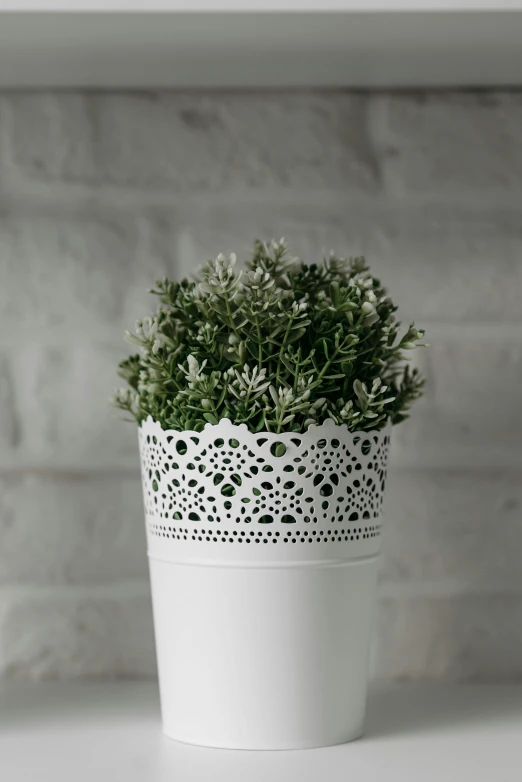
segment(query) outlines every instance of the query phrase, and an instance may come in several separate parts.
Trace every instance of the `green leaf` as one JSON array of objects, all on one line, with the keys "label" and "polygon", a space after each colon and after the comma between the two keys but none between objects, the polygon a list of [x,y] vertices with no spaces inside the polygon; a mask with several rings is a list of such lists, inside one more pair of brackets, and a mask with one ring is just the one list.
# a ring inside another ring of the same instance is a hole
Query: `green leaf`
[{"label": "green leaf", "polygon": [[[364,259],[344,260],[333,256],[324,263],[297,264],[284,245],[258,242],[242,276],[226,258],[208,262],[201,272],[202,286],[192,281],[158,280],[154,291],[162,303],[157,313],[138,322],[131,340],[140,346],[140,352],[120,364],[120,374],[128,388],[116,393],[115,403],[140,424],[150,415],[165,429],[201,431],[206,423],[216,424],[224,417],[247,426],[250,431],[304,432],[309,424],[309,408],[322,398],[317,424],[328,418],[339,422],[346,421],[351,430],[384,426],[389,419],[395,424],[406,418],[412,405],[422,392],[423,381],[416,371],[404,371],[407,353],[419,348],[423,331],[412,324],[399,335],[400,322],[391,320],[396,308],[378,279],[370,276]],[[271,397],[266,385],[293,390],[296,397],[306,388],[309,396],[303,403]],[[373,398],[371,392],[376,377],[390,390]],[[242,375],[246,363],[250,377],[259,372],[258,382],[238,380],[235,371]],[[363,311],[376,309],[379,316],[362,318]],[[340,416],[339,400],[349,408]],[[305,302],[304,308],[296,312],[294,304]]]},{"label": "green leaf", "polygon": [[332,282],[329,287],[330,297],[334,306],[337,307],[340,302],[340,286],[338,282]]},{"label": "green leaf", "polygon": [[290,333],[288,340],[289,343],[294,343],[303,337],[306,332],[306,328],[298,328]]}]

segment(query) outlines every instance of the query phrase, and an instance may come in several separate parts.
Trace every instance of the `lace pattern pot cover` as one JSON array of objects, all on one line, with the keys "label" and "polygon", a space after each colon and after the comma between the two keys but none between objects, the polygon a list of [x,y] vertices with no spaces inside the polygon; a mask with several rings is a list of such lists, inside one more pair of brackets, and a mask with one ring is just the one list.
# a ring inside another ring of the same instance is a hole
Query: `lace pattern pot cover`
[{"label": "lace pattern pot cover", "polygon": [[220,561],[234,562],[343,561],[377,554],[379,550],[380,514],[385,486],[390,429],[353,433],[329,421],[302,434],[251,433],[244,424],[237,426],[225,418],[217,425],[207,424],[203,432],[164,431],[150,416],[139,429],[140,456],[149,553],[151,557],[175,562]]}]

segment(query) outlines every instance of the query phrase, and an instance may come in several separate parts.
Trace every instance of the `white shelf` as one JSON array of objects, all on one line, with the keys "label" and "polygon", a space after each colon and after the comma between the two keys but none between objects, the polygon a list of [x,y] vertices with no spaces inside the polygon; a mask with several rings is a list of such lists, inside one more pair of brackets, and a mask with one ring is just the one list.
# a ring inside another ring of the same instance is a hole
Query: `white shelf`
[{"label": "white shelf", "polygon": [[350,779],[359,782],[440,782],[444,780],[460,782],[516,782],[520,777],[520,730],[522,722],[522,686],[441,686],[375,690],[370,696],[366,736],[358,742],[325,749],[287,752],[234,752],[177,744],[161,736],[157,687],[151,683],[88,683],[78,684],[12,685],[0,690],[0,776],[8,782],[113,782],[118,779],[127,782],[267,782],[345,782]]},{"label": "white shelf", "polygon": [[[372,0],[328,0],[327,4],[290,0],[249,3],[245,0],[214,2],[210,0],[155,0],[152,4],[141,0],[100,0],[65,2],[0,0],[0,84],[0,88],[63,87],[123,88],[171,87],[175,88],[254,87],[430,87],[521,85],[522,81],[522,1],[506,0],[495,2],[432,0],[423,2]],[[77,13],[39,13],[34,10],[66,8]],[[147,13],[116,13],[115,9],[147,9]],[[10,7],[26,13],[1,13]],[[251,12],[237,13],[236,9],[254,8]],[[276,5],[288,13],[271,12]],[[208,7],[219,11],[205,12]]]},{"label": "white shelf", "polygon": [[19,12],[38,11],[89,12],[192,12],[237,12],[246,13],[295,12],[299,13],[318,12],[387,12],[490,11],[521,10],[522,0],[323,0],[243,0],[0,0],[0,11],[14,11]]}]

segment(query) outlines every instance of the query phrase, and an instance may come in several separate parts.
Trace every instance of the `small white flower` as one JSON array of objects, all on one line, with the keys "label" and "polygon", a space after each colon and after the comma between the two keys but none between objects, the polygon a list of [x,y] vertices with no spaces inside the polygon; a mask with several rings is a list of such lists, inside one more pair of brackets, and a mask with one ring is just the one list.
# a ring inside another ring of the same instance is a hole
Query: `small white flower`
[{"label": "small white flower", "polygon": [[200,382],[203,378],[202,372],[206,365],[207,361],[206,359],[201,363],[201,368],[197,360],[193,355],[189,355],[187,360],[188,366],[188,371],[182,365],[178,365],[181,370],[185,373],[188,383],[192,384]]}]

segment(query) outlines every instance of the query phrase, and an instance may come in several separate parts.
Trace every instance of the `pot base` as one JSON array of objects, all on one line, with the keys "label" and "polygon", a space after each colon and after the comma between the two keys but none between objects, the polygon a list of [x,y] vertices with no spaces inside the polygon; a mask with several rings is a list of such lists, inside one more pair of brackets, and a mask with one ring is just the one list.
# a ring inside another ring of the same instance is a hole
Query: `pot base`
[{"label": "pot base", "polygon": [[336,746],[356,741],[363,737],[365,730],[361,730],[343,740],[338,741],[327,744],[313,741],[303,741],[298,744],[290,745],[286,742],[282,742],[280,746],[227,746],[211,744],[203,744],[199,741],[170,735],[163,730],[163,735],[171,741],[192,746],[197,746],[206,747],[210,749],[219,749],[236,751],[255,752],[259,751],[263,752],[276,751],[293,751],[324,748],[330,746]]},{"label": "pot base", "polygon": [[232,566],[173,563],[152,559],[150,563],[161,701],[164,732],[169,738],[191,744],[232,749],[259,750],[303,749],[346,743],[362,736],[367,686],[367,666],[377,569],[377,556],[345,562]]}]

